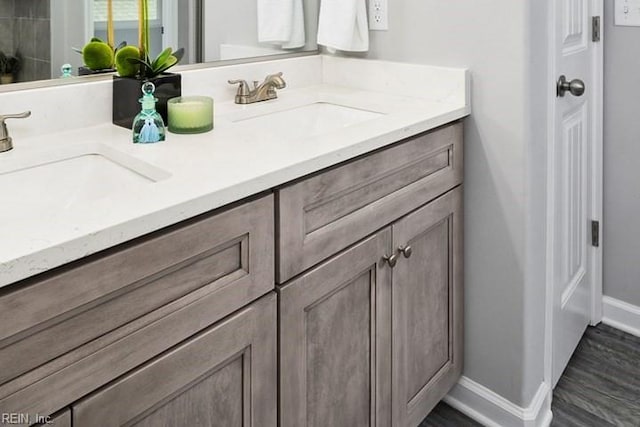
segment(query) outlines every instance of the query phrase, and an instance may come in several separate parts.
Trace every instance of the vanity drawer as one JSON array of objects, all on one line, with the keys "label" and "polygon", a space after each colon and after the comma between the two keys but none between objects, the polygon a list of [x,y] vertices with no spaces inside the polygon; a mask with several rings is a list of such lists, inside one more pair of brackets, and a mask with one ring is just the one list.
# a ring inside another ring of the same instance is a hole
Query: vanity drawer
[{"label": "vanity drawer", "polygon": [[[13,287],[0,296],[0,385],[27,373],[34,381],[41,375],[48,375],[90,352],[143,328],[157,320],[181,309],[190,302],[212,296],[221,302],[208,315],[216,320],[243,306],[274,288],[273,227],[273,196],[270,195],[221,212],[197,218],[63,268],[45,276]],[[26,379],[21,378],[17,385],[7,384],[0,388],[0,394],[20,386]],[[65,360],[41,366],[63,355]],[[39,374],[29,372],[39,366]]]},{"label": "vanity drawer", "polygon": [[74,426],[98,426],[103,427],[136,426],[238,426],[275,427],[277,423],[277,322],[276,295],[272,292],[169,350],[74,404],[72,409]]},{"label": "vanity drawer", "polygon": [[392,147],[371,154],[282,188],[278,192],[278,238],[279,259],[278,283],[282,283],[342,249],[460,184],[463,176],[463,125],[459,122],[406,140]]}]

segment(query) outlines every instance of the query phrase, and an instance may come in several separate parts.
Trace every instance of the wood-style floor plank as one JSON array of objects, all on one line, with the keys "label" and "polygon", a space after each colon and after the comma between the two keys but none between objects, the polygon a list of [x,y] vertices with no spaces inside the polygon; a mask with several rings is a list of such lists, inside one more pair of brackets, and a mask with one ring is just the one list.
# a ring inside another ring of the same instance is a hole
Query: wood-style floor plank
[{"label": "wood-style floor plank", "polygon": [[426,419],[422,421],[419,427],[482,427],[482,425],[463,414],[443,402],[440,402],[429,415]]},{"label": "wood-style floor plank", "polygon": [[[552,427],[640,427],[640,338],[602,324],[588,328],[579,344],[554,392],[552,407],[553,416]],[[444,403],[440,403],[428,417],[421,423],[419,427],[472,427],[482,426]]]},{"label": "wood-style floor plank", "polygon": [[580,408],[570,403],[565,402],[560,405],[556,405],[553,409],[553,417],[552,426],[573,427],[584,427],[588,426],[609,427],[615,427],[615,425],[592,415]]},{"label": "wood-style floor plank", "polygon": [[554,416],[552,423],[553,427],[575,426],[596,427],[603,426],[640,427],[640,338],[602,324],[595,327],[588,328],[554,391],[552,409]]}]

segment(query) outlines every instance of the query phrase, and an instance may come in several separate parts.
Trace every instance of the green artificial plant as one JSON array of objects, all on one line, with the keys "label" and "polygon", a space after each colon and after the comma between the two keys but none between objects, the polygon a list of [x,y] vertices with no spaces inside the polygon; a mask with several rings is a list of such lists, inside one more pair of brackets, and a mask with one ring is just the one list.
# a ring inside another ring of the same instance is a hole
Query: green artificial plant
[{"label": "green artificial plant", "polygon": [[167,48],[160,53],[153,61],[149,55],[150,49],[149,22],[149,9],[148,0],[138,0],[139,18],[139,28],[138,47],[132,46],[127,46],[118,50],[115,57],[115,64],[119,75],[125,77],[137,77],[141,79],[148,79],[153,78],[165,72],[180,61],[184,54],[184,49],[181,48],[174,52],[172,48]]},{"label": "green artificial plant", "polygon": [[85,66],[92,70],[106,70],[115,68],[119,75],[123,77],[134,77],[142,80],[152,78],[165,72],[180,61],[184,54],[184,49],[179,49],[174,52],[171,48],[167,48],[154,59],[149,56],[150,48],[149,23],[149,9],[148,0],[138,0],[138,19],[139,29],[138,46],[128,45],[125,41],[115,46],[112,0],[108,0],[107,7],[107,42],[95,37],[80,50],[74,49],[82,54]]},{"label": "green artificial plant", "polygon": [[90,69],[95,71],[109,69],[113,68],[115,55],[114,48],[107,43],[98,38],[94,37],[91,41],[84,46],[81,52],[85,66]]},{"label": "green artificial plant", "polygon": [[73,49],[82,54],[83,60],[85,67],[95,71],[113,69],[114,65],[115,55],[119,46],[116,49],[115,42],[113,20],[113,0],[107,0],[107,42],[95,37],[90,40],[81,50]]}]

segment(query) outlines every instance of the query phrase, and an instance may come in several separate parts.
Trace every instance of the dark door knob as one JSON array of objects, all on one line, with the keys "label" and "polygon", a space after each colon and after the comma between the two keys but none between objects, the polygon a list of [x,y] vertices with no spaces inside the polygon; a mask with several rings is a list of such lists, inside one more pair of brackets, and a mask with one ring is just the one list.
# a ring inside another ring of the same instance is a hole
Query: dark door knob
[{"label": "dark door knob", "polygon": [[585,91],[585,85],[583,81],[579,79],[568,81],[564,75],[561,75],[557,83],[557,97],[564,97],[567,91],[573,95],[578,97],[583,95]]}]

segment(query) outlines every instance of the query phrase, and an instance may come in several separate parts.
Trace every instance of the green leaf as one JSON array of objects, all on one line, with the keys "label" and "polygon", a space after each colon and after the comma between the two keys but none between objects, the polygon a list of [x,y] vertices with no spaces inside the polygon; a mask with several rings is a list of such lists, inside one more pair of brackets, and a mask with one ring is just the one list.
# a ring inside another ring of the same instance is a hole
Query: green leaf
[{"label": "green leaf", "polygon": [[138,58],[126,58],[127,62],[128,62],[132,64],[139,64],[140,66],[140,75],[146,77],[153,77],[154,73],[152,69],[150,64],[146,61],[142,60]]},{"label": "green leaf", "polygon": [[147,67],[151,67],[149,63],[139,58],[131,57],[130,58],[126,58],[127,61],[132,64],[139,63],[137,64],[143,65]]},{"label": "green leaf", "polygon": [[152,68],[155,69],[166,61],[169,56],[171,56],[172,51],[172,47],[167,47],[164,51],[160,53],[156,59],[152,64]]},{"label": "green leaf", "polygon": [[121,42],[114,50],[114,52],[116,52],[120,49],[126,46],[127,46],[127,42],[125,41]]},{"label": "green leaf", "polygon": [[126,58],[126,61],[132,64],[140,65],[140,76],[143,78],[152,78],[165,72],[170,68],[177,64],[181,60],[185,52],[183,47],[174,52],[173,53],[172,48],[167,48],[162,51],[154,61],[151,61],[147,53],[146,60],[138,58]]},{"label": "green leaf", "polygon": [[164,72],[173,66],[178,62],[178,60],[175,56],[171,55],[167,60],[164,65],[163,65],[159,68],[153,71],[158,75]]},{"label": "green leaf", "polygon": [[175,58],[176,56],[177,62],[180,62],[183,57],[185,53],[185,49],[184,48],[180,48],[172,54]]}]

